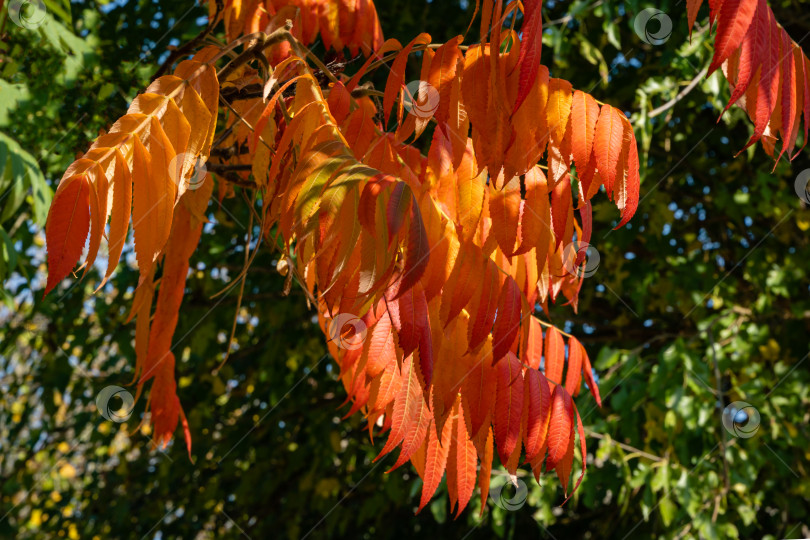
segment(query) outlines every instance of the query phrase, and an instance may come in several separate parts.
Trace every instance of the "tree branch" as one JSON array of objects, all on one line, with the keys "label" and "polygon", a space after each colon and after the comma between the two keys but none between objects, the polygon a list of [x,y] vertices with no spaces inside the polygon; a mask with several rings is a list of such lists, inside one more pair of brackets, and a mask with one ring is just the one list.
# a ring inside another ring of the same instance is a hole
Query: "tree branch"
[{"label": "tree branch", "polygon": [[708,71],[708,67],[704,67],[691,82],[672,99],[648,113],[648,118],[652,118],[659,115],[673,107],[694,89],[697,85],[705,76]]}]

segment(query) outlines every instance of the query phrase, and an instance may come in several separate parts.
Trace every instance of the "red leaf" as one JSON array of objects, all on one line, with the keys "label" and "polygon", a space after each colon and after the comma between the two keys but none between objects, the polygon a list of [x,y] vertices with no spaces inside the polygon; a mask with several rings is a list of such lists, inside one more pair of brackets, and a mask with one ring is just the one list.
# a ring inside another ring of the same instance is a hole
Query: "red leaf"
[{"label": "red leaf", "polygon": [[567,495],[573,464],[573,460],[575,444],[575,435],[573,421],[572,422],[570,433],[568,440],[568,445],[563,456],[557,463],[555,467],[555,470],[563,488],[565,494]]},{"label": "red leaf", "polygon": [[583,372],[586,384],[587,384],[598,406],[601,407],[602,405],[598,387],[593,376],[593,370],[586,350],[582,346],[582,356]]},{"label": "red leaf", "polygon": [[494,421],[495,437],[498,453],[502,463],[506,464],[510,456],[520,442],[520,431],[524,400],[523,396],[524,386],[521,363],[514,354],[510,352],[505,359],[496,366],[497,372],[496,407]]},{"label": "red leaf", "polygon": [[524,0],[524,12],[523,25],[521,29],[521,43],[517,66],[520,74],[517,97],[513,109],[513,113],[518,110],[528,95],[536,79],[540,64],[542,45],[542,17],[541,8],[542,4],[540,0]]},{"label": "red leaf", "polygon": [[545,341],[545,375],[553,389],[557,384],[562,384],[562,379],[565,357],[564,343],[561,335],[557,328],[551,326],[547,329]]},{"label": "red leaf", "polygon": [[528,397],[527,421],[525,437],[526,461],[532,461],[545,449],[551,409],[551,391],[545,377],[537,369],[527,369],[525,376],[525,392]]},{"label": "red leaf", "polygon": [[551,407],[550,424],[548,434],[548,455],[546,465],[546,470],[553,470],[564,457],[568,450],[570,440],[573,430],[574,417],[572,401],[571,397],[563,387],[558,385],[554,388],[551,399],[552,403]]},{"label": "red leaf", "polygon": [[413,198],[410,213],[410,220],[407,249],[405,255],[405,261],[402,276],[402,281],[399,287],[398,296],[409,290],[419,281],[424,274],[428,264],[430,249],[427,236],[421,214],[415,198]]},{"label": "red leaf", "polygon": [[709,21],[712,26],[717,20],[720,11],[722,6],[723,0],[709,0],[709,7],[710,11],[709,16]]},{"label": "red leaf", "polygon": [[580,443],[580,448],[582,463],[582,467],[580,475],[573,489],[563,502],[561,506],[576,492],[585,474],[587,466],[587,455],[585,438],[584,427],[581,419],[575,404],[573,406],[576,417],[576,422]]},{"label": "red leaf", "polygon": [[757,5],[757,0],[723,0],[718,17],[717,32],[715,39],[715,52],[707,74],[710,75],[738,49],[750,26],[754,16]]},{"label": "red leaf", "polygon": [[46,230],[48,265],[48,277],[44,295],[48,294],[58,283],[68,275],[75,266],[80,257],[89,232],[90,222],[89,196],[90,186],[87,177],[83,175],[67,179],[62,189],[58,189],[51,206],[46,225]]},{"label": "red leaf", "polygon": [[808,133],[810,126],[810,61],[802,52],[800,48],[797,54],[799,57],[798,61],[801,65],[803,74],[802,78],[803,82],[803,106],[804,128],[804,141],[802,147],[790,158],[793,159],[804,149],[808,142]]},{"label": "red leaf", "polygon": [[[782,73],[781,93],[782,97],[781,108],[782,115],[781,122],[781,129],[782,147],[779,156],[774,160],[778,163],[785,151],[789,150],[790,142],[796,115],[796,93],[797,89],[796,80],[795,65],[792,52],[792,41],[783,28],[781,31],[782,41],[781,55]],[[777,167],[775,162],[774,169]]]},{"label": "red leaf", "polygon": [[698,12],[703,0],[687,0],[688,27],[691,39],[692,28],[693,28]]},{"label": "red leaf", "polygon": [[[430,334],[430,326],[424,292],[420,285],[418,284],[395,300],[387,299],[389,310],[392,314],[392,322],[397,332],[400,347],[406,357],[410,354],[419,347],[420,364],[426,387],[430,384],[433,369],[432,346]],[[393,303],[397,304],[397,310],[390,309]]]},{"label": "red leaf", "polygon": [[394,184],[395,180],[389,175],[381,174],[375,176],[368,181],[361,194],[358,213],[358,219],[362,226],[371,234],[379,234],[376,224],[377,199],[384,190]]},{"label": "red leaf", "polygon": [[574,397],[578,395],[581,383],[582,361],[584,352],[581,343],[573,336],[568,339],[568,365],[565,386],[566,390]]},{"label": "red leaf", "polygon": [[492,353],[492,360],[493,364],[497,362],[510,350],[519,330],[521,319],[521,301],[522,295],[514,279],[509,275],[505,280],[500,292],[496,318],[492,333],[493,338]]},{"label": "red leaf", "polygon": [[732,94],[723,112],[727,110],[743,96],[753,78],[756,71],[762,60],[762,54],[766,37],[769,31],[767,11],[767,6],[764,1],[758,0],[754,17],[746,35],[742,42],[741,50],[738,65],[738,72]]},{"label": "red leaf", "polygon": [[[592,234],[593,223],[592,210],[592,206],[590,200],[586,204],[582,205],[579,209],[582,226],[582,235],[581,244],[589,244]],[[578,257],[576,263],[578,265],[582,264],[586,255],[587,251],[582,249],[582,245],[579,246],[578,253]]]},{"label": "red leaf", "polygon": [[387,212],[388,230],[388,240],[389,244],[398,234],[403,224],[413,198],[410,188],[404,182],[400,181],[395,184],[390,198],[388,202]]},{"label": "red leaf", "polygon": [[[752,92],[747,93],[746,100],[755,99],[755,113],[753,117],[755,125],[754,133],[740,152],[744,150],[759,140],[764,133],[776,104],[776,100],[780,78],[780,62],[781,30],[778,26],[768,6],[762,11],[768,15],[768,30],[763,41],[764,48],[760,56],[761,62],[758,85]],[[747,102],[747,108],[754,105]],[[764,0],[760,0],[763,4]]]}]

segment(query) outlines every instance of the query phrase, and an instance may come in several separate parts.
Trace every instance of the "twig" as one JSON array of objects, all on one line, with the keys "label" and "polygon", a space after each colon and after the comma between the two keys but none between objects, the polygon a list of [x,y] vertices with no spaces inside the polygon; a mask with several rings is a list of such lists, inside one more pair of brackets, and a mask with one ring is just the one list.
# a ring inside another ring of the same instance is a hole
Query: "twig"
[{"label": "twig", "polygon": [[[255,59],[255,52],[260,51],[269,46],[284,41],[288,41],[293,45],[297,45],[297,41],[291,34],[292,22],[287,20],[284,26],[269,34],[260,33],[256,36],[250,35],[251,39],[255,39],[255,43],[248,47],[234,59],[221,69],[216,75],[221,82],[227,80],[228,76],[240,67],[251,60]],[[243,36],[243,39],[250,36]]]},{"label": "twig", "polygon": [[583,429],[587,435],[599,439],[605,440],[609,443],[617,446],[625,450],[657,462],[664,462],[668,461],[667,459],[644,451],[632,446],[620,442],[613,439],[606,435],[600,433],[594,432],[588,428]]},{"label": "twig", "polygon": [[672,99],[648,113],[648,118],[652,118],[659,115],[673,107],[696,87],[699,82],[703,79],[708,71],[708,67],[704,67],[691,82]]}]

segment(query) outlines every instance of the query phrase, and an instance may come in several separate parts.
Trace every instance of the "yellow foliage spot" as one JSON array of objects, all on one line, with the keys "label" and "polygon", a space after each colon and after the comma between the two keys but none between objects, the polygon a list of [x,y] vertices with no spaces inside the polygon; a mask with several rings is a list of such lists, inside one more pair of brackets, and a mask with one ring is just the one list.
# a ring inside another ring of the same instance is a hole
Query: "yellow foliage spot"
[{"label": "yellow foliage spot", "polygon": [[23,412],[25,405],[23,401],[19,400],[12,403],[11,408],[11,412],[15,415],[19,415]]},{"label": "yellow foliage spot", "polygon": [[77,540],[80,538],[75,524],[70,524],[68,530],[68,537],[72,540]]},{"label": "yellow foliage spot", "polygon": [[57,447],[58,451],[63,454],[69,452],[70,448],[70,447],[65,441],[61,441]]},{"label": "yellow foliage spot", "polygon": [[59,470],[59,475],[64,478],[69,479],[75,478],[77,473],[76,469],[69,463],[62,466]]},{"label": "yellow foliage spot", "polygon": [[62,497],[60,493],[57,491],[53,491],[52,493],[51,491],[50,497],[54,502],[58,502],[61,501]]},{"label": "yellow foliage spot", "polygon": [[38,509],[34,509],[31,514],[29,521],[29,526],[34,528],[38,528],[42,523],[42,511]]},{"label": "yellow foliage spot", "polygon": [[759,346],[760,353],[765,360],[775,360],[779,358],[780,348],[779,343],[775,340],[771,338],[768,342],[764,345]]}]

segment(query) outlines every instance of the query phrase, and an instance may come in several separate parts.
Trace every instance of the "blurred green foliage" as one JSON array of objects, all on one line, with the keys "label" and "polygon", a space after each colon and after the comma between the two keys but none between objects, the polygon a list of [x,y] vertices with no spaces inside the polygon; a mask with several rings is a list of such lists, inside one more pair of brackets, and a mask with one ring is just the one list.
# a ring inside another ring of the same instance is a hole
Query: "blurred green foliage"
[{"label": "blurred green foliage", "polygon": [[[95,271],[82,283],[69,280],[44,300],[40,297],[45,275],[42,227],[49,196],[67,164],[143,90],[170,46],[190,40],[205,24],[206,8],[183,2],[47,2],[48,14],[38,28],[19,29],[3,13],[0,94],[0,243],[6,307],[0,307],[0,537],[41,538],[393,538],[427,536],[479,538],[533,536],[559,538],[793,538],[810,536],[809,414],[810,211],[794,190],[796,174],[810,166],[809,151],[776,167],[759,147],[733,157],[751,133],[751,123],[735,108],[716,122],[729,93],[721,74],[698,79],[694,89],[656,114],[707,67],[713,50],[704,11],[690,42],[683,1],[656,4],[673,21],[673,34],[661,45],[646,44],[634,33],[633,18],[647,4],[605,1],[546,2],[543,62],[559,77],[630,113],[642,151],[642,202],[628,227],[611,232],[619,216],[605,200],[596,205],[594,244],[601,256],[600,270],[583,285],[579,313],[555,305],[548,316],[582,339],[595,363],[605,404],[600,410],[587,395],[577,401],[589,434],[588,474],[573,500],[564,506],[557,479],[521,477],[530,488],[526,506],[511,512],[490,502],[482,519],[472,509],[453,521],[443,486],[426,513],[413,517],[421,484],[407,466],[385,475],[389,460],[371,463],[376,454],[359,415],[342,422],[344,393],[304,296],[295,288],[285,298],[273,251],[262,249],[247,277],[244,302],[238,312],[235,291],[214,298],[242,269],[250,212],[241,196],[212,204],[175,335],[179,392],[195,440],[190,461],[181,444],[153,451],[141,399],[128,423],[105,422],[96,409],[95,397],[104,386],[129,384],[134,363],[133,325],[124,323],[137,277],[131,247],[112,283],[93,296],[100,277]],[[425,30],[439,43],[466,31],[475,3],[394,0],[377,4],[385,34],[405,42]],[[748,402],[760,414],[760,428],[750,437],[736,436],[722,425],[721,410],[736,400]],[[776,14],[797,42],[810,31],[808,2],[772,2]],[[235,316],[236,340],[227,363],[220,369]]]}]

